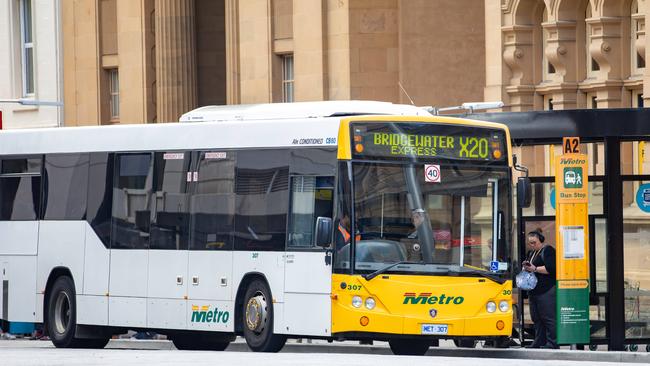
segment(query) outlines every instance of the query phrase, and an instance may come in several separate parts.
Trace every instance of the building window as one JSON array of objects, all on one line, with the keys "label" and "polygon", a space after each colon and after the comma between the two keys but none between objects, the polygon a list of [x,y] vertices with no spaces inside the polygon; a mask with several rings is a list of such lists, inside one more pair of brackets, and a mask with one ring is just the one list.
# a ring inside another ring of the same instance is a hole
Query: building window
[{"label": "building window", "polygon": [[22,62],[22,70],[23,96],[34,96],[34,50],[32,24],[32,0],[22,0],[20,3],[20,18],[21,40]]},{"label": "building window", "polygon": [[289,54],[282,57],[282,83],[283,93],[282,91],[283,98],[283,102],[294,102],[294,75],[293,58],[293,54]]},{"label": "building window", "polygon": [[631,107],[634,108],[642,108],[644,107],[644,103],[643,94],[642,90],[636,90],[632,91],[632,103]]},{"label": "building window", "polygon": [[[591,56],[590,47],[592,40],[592,29],[591,25],[587,22],[585,26],[585,37],[587,72],[587,77],[595,77],[595,72],[600,70],[600,66],[596,60]],[[590,2],[587,2],[585,13],[585,20],[587,21],[592,18],[592,13],[591,6]]]},{"label": "building window", "polygon": [[634,0],[631,5],[631,22],[630,43],[632,74],[635,75],[643,74],[643,70],[645,67],[645,56],[644,52],[645,48],[645,18],[644,14],[640,13],[637,0]]},{"label": "building window", "polygon": [[110,120],[119,120],[119,78],[118,69],[108,69],[109,76],[109,80],[110,108]]}]

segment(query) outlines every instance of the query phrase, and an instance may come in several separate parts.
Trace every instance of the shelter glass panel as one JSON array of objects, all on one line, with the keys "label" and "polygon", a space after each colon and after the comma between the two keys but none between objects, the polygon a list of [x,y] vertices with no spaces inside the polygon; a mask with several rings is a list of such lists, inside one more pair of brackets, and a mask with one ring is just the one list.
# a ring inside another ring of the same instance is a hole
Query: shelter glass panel
[{"label": "shelter glass panel", "polygon": [[650,254],[650,204],[650,181],[628,181],[623,183],[624,190],[635,192],[635,200],[630,203],[624,199],[623,211],[624,231],[624,282],[625,304],[626,338],[650,338]]}]

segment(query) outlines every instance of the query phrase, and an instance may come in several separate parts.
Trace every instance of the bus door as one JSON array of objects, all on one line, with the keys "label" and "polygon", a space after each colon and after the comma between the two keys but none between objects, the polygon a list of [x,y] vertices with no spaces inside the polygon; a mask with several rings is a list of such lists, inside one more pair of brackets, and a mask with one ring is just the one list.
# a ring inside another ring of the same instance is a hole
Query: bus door
[{"label": "bus door", "polygon": [[[190,230],[188,272],[188,300],[187,329],[198,330],[232,331],[234,322],[234,312],[232,301],[233,240],[235,204],[235,151],[204,151],[195,153],[191,176],[192,184],[189,208],[190,217]],[[209,314],[204,317],[200,314]]]},{"label": "bus door", "polygon": [[116,326],[147,327],[147,297],[149,262],[149,253],[150,225],[153,172],[153,153],[125,153],[115,155],[115,169],[112,199],[111,238],[109,288],[109,325]]},{"label": "bus door", "polygon": [[324,336],[331,334],[331,280],[332,268],[326,249],[315,246],[315,230],[317,218],[322,217],[333,218],[334,176],[316,176],[296,175],[290,177],[290,213],[289,217],[287,245],[285,257],[285,271],[284,318],[288,333],[305,335]]},{"label": "bus door", "polygon": [[187,175],[191,162],[191,152],[170,151],[154,153],[154,174],[150,201],[149,228],[149,262],[147,296],[147,326],[151,328],[161,328],[184,329],[186,325],[186,303],[185,298],[189,284],[187,276],[188,254],[187,250],[189,235],[188,231],[189,221],[188,209],[189,201],[188,195],[190,182],[188,182]]}]

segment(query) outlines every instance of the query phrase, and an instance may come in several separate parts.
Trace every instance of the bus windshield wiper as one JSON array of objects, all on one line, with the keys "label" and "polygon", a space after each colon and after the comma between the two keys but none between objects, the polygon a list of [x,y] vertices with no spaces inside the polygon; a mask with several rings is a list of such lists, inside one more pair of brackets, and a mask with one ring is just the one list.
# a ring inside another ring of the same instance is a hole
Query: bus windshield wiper
[{"label": "bus windshield wiper", "polygon": [[403,264],[423,264],[423,262],[401,261],[399,261],[386,266],[376,271],[369,274],[362,275],[362,276],[366,281],[370,281],[371,280],[377,276],[384,273],[390,269],[396,266]]},{"label": "bus windshield wiper", "polygon": [[489,279],[499,284],[501,284],[505,283],[506,279],[495,274],[487,271],[478,270],[474,269],[469,269],[465,267],[460,267],[458,271],[457,271],[450,269],[449,272],[460,274],[466,273],[477,274],[481,276]]}]

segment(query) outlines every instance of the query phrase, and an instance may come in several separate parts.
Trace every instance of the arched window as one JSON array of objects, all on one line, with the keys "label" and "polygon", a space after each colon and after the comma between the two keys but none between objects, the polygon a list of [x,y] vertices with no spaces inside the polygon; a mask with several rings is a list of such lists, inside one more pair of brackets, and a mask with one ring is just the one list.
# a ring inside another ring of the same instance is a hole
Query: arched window
[{"label": "arched window", "polygon": [[[600,66],[596,60],[592,57],[590,51],[590,47],[592,39],[592,29],[591,25],[587,22],[585,29],[586,34],[585,35],[586,55],[587,77],[595,77],[595,72],[600,70]],[[591,3],[587,2],[585,13],[585,20],[588,21],[592,16],[592,12]]]},{"label": "arched window", "polygon": [[631,75],[642,75],[645,67],[645,56],[644,51],[645,49],[644,45],[645,41],[645,15],[639,12],[638,0],[633,0],[631,4],[630,15],[631,13],[630,42],[630,51],[631,71]]},{"label": "arched window", "polygon": [[551,75],[555,73],[555,69],[553,65],[549,61],[545,51],[548,44],[548,31],[544,28],[544,24],[548,23],[548,11],[545,6],[542,16],[541,26],[542,42],[542,57],[543,77],[543,81],[547,81],[551,80]]}]

